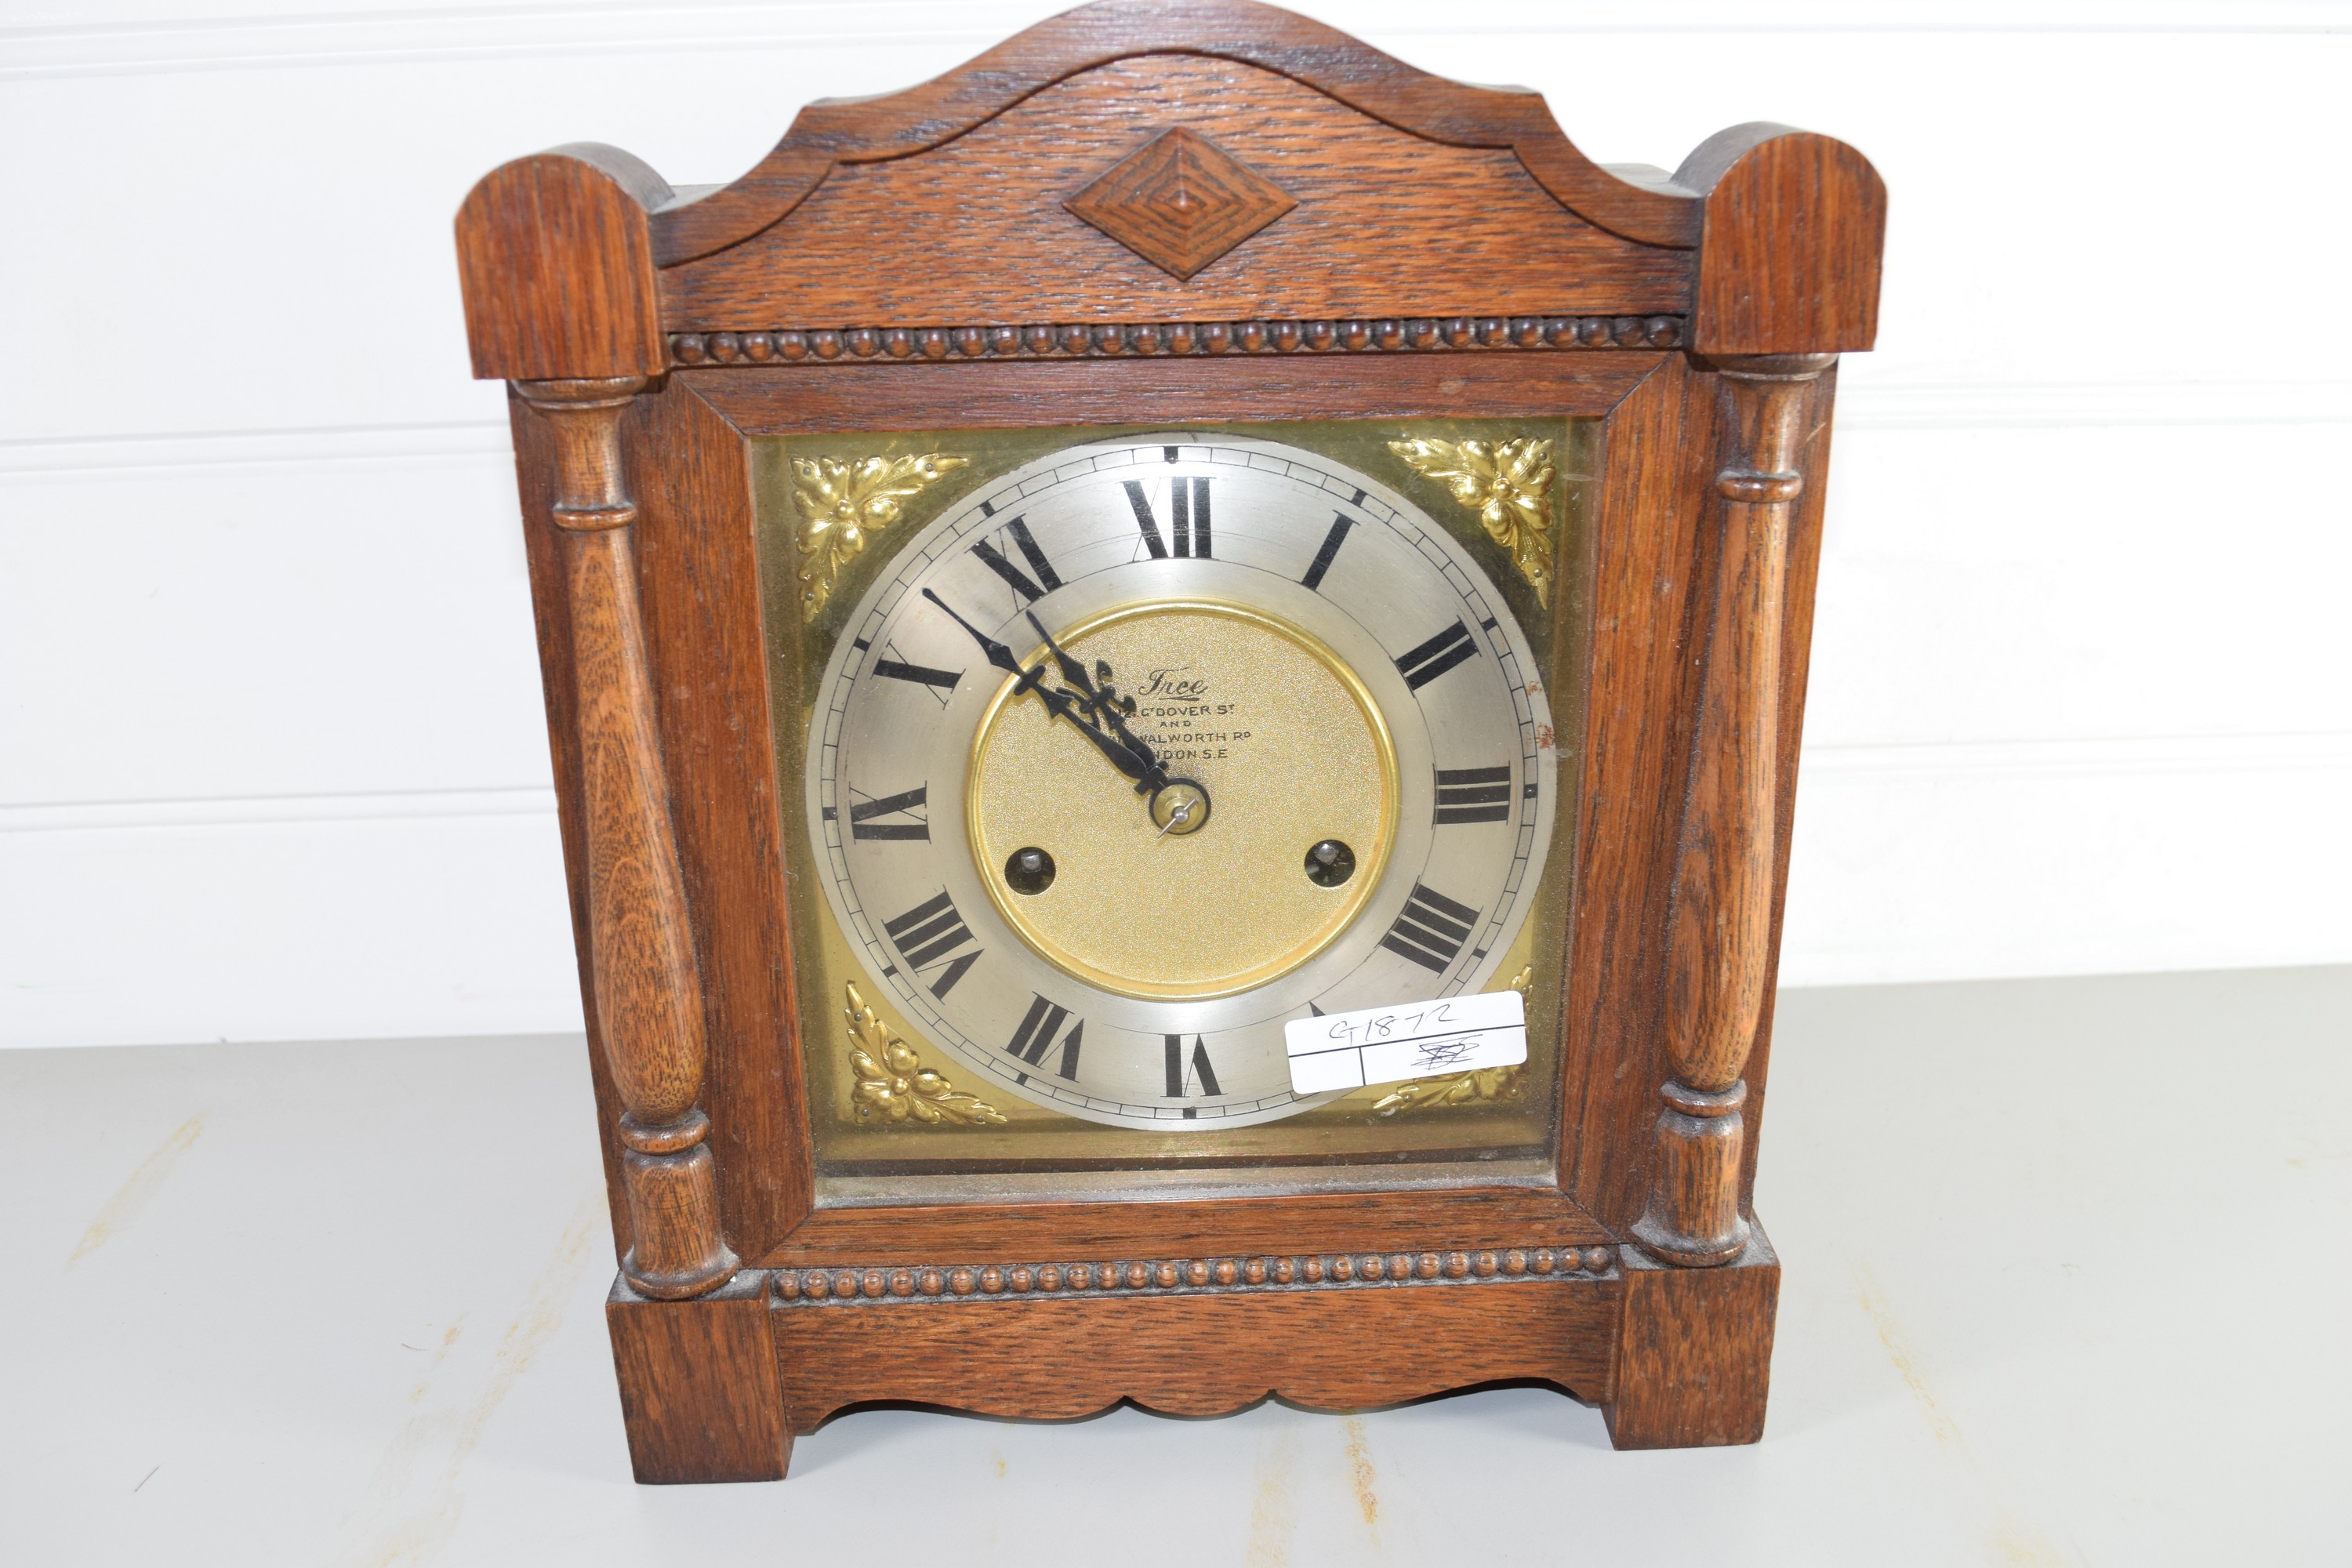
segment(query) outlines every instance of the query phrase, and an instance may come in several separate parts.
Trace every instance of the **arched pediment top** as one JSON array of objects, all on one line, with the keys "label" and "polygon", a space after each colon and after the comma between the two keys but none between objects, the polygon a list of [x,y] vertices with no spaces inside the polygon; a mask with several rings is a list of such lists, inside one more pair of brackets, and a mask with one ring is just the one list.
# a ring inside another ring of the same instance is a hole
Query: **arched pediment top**
[{"label": "arched pediment top", "polygon": [[1656,247],[1688,249],[1699,242],[1700,204],[1695,195],[1633,184],[1591,162],[1565,137],[1539,94],[1526,89],[1475,87],[1422,71],[1333,28],[1255,0],[1101,0],[1046,20],[939,78],[899,92],[867,99],[819,100],[804,107],[782,142],[752,169],[731,184],[655,211],[650,231],[656,265],[666,268],[706,257],[758,234],[789,215],[840,164],[874,163],[935,149],[1003,114],[1041,91],[1081,73],[1141,55],[1195,55],[1236,61],[1282,75],[1398,131],[1444,145],[1511,151],[1542,188],[1579,218],[1629,241]]}]

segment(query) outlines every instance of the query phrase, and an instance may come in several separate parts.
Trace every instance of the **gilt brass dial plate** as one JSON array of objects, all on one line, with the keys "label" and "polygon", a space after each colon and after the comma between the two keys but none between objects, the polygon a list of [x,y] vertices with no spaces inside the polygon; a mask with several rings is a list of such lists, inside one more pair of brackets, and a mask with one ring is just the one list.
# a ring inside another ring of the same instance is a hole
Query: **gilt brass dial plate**
[{"label": "gilt brass dial plate", "polygon": [[[1378,478],[1299,446],[1179,430],[1072,445],[971,486],[898,551],[845,616],[815,692],[806,750],[806,816],[823,893],[874,994],[961,1066],[956,1081],[1098,1123],[1175,1131],[1274,1121],[1334,1098],[1291,1092],[1281,1028],[1289,1018],[1486,989],[1531,909],[1551,837],[1557,759],[1541,673],[1503,595],[1446,529]],[[1165,832],[1176,783],[1198,786],[1208,811],[1196,831]],[[1021,879],[1044,889],[1020,892],[1007,868],[1027,849],[1045,852]],[[1319,844],[1344,845],[1336,854],[1309,874]]]},{"label": "gilt brass dial plate", "polygon": [[[1237,605],[1179,601],[1132,605],[1074,627],[1059,639],[1072,655],[1119,677],[1139,708],[1132,724],[1179,779],[1142,813],[1101,800],[1113,784],[1089,745],[1007,677],[981,723],[966,798],[968,827],[982,878],[1003,918],[1042,956],[1078,980],[1127,996],[1206,999],[1261,986],[1298,966],[1348,928],[1377,885],[1395,828],[1397,771],[1388,728],[1369,691],[1339,658],[1303,631]],[[1307,852],[1325,840],[1349,846],[1356,867],[1346,881],[1326,887],[1305,873]],[[1013,857],[1033,845],[1050,855],[1056,875],[1040,892],[1026,892],[1003,870]],[[1085,807],[1071,800],[1070,780],[1085,781]],[[1138,920],[1139,889],[1145,889],[1150,919]],[[1033,666],[1049,651],[1041,646],[1022,661]]]}]

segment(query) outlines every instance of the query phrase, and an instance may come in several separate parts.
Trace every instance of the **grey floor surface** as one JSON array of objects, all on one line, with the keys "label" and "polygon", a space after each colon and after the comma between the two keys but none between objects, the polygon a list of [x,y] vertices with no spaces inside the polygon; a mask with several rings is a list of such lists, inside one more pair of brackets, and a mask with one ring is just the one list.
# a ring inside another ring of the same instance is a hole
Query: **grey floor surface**
[{"label": "grey floor surface", "polygon": [[1545,1390],[1496,1391],[1345,1418],[1266,1405],[1219,1421],[1174,1421],[1124,1409],[1081,1424],[1034,1425],[895,1411],[846,1415],[799,1442],[792,1481],[761,1487],[640,1489],[630,1483],[599,1303],[614,1266],[576,1037],[0,1052],[0,1562],[32,1564],[450,1564],[862,1562],[1060,1563],[2318,1563],[2352,1562],[2351,1141],[2342,1099],[2352,1052],[2352,968],[1798,992],[1783,994],[1758,1205],[1786,1267],[1767,1437],[1741,1450],[1613,1454],[1597,1412]]}]

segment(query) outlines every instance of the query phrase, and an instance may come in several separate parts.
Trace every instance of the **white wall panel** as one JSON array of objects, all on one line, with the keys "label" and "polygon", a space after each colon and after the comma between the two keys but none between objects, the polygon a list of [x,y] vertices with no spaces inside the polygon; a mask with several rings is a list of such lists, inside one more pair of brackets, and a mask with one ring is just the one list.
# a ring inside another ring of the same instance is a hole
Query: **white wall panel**
[{"label": "white wall panel", "polygon": [[[0,7],[0,111],[16,239],[0,255],[0,1043],[419,1034],[572,1028],[578,1019],[500,395],[467,381],[447,224],[472,179],[507,156],[573,139],[626,145],[678,184],[725,180],[751,163],[807,98],[886,91],[938,72],[1053,7],[990,3],[404,6],[376,1],[21,0]],[[1721,124],[1767,118],[1832,131],[1869,153],[1893,190],[1881,351],[1845,364],[1784,973],[1801,984],[2352,958],[2352,924],[2323,894],[2352,879],[2352,664],[2341,606],[2352,542],[2341,475],[2352,432],[2352,299],[2337,279],[2352,221],[2325,184],[2352,131],[2352,5],[2335,4],[1766,5],[1336,1],[1306,8],[1435,71],[1535,85],[1593,156],[1668,165]]]},{"label": "white wall panel", "polygon": [[64,451],[80,467],[0,475],[0,666],[10,673],[0,703],[10,742],[0,754],[0,801],[16,804],[292,795],[548,784],[550,769],[512,461],[500,429],[421,441],[331,439],[77,444]]},{"label": "white wall panel", "polygon": [[580,1028],[581,1013],[552,797],[532,791],[271,802],[258,812],[247,803],[197,804],[144,813],[87,811],[0,833],[0,976],[8,1045],[361,1037]]},{"label": "white wall panel", "polygon": [[2352,950],[2352,909],[2339,894],[2352,864],[2341,819],[2352,792],[2352,733],[1968,745],[1809,748],[1801,774],[1781,978],[1795,985],[2340,963]]},{"label": "white wall panel", "polygon": [[2352,731],[2352,683],[2347,683],[2346,585],[2352,581],[2352,496],[2325,483],[2325,468],[2346,454],[2352,424],[2202,425],[1951,430],[1875,428],[1866,390],[1835,438],[1806,734],[1810,742],[1837,746]]}]

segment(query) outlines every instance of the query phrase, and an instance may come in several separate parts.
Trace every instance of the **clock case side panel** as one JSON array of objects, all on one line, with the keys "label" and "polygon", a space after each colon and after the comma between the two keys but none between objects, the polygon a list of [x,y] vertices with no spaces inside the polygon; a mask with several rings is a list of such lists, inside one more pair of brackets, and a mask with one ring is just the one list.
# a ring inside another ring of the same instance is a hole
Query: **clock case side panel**
[{"label": "clock case side panel", "polygon": [[622,438],[639,487],[641,575],[648,654],[659,702],[677,837],[700,965],[709,1051],[707,1098],[725,1229],[744,1258],[757,1258],[800,1225],[813,1205],[813,1156],[808,1135],[778,790],[770,730],[770,674],[754,532],[750,448],[740,430],[674,377],[637,400]]},{"label": "clock case side panel", "polygon": [[[747,450],[739,432],[689,393],[665,380],[635,398],[621,423],[621,452],[635,503],[636,579],[675,843],[683,872],[708,1051],[702,1099],[718,1175],[720,1230],[744,1258],[756,1257],[797,1226],[811,1207],[811,1167],[793,1027],[790,934],[785,922],[772,759],[766,752],[764,658],[751,532]],[[595,996],[578,704],[570,598],[557,528],[545,520],[556,485],[551,436],[542,416],[516,396],[513,423],[560,816],[616,1253],[626,1256],[633,1239],[620,1167],[625,1151],[616,1131],[624,1107],[610,1069]]]},{"label": "clock case side panel", "polygon": [[[1611,1229],[1623,1233],[1675,1183],[1660,1161],[1658,1089],[1683,1096],[1670,1044],[1738,1011],[1716,998],[1677,995],[1692,967],[1692,928],[1672,952],[1679,879],[1698,865],[1717,891],[1751,873],[1762,840],[1761,907],[1753,924],[1727,928],[1730,963],[1712,965],[1721,985],[1753,989],[1752,1026],[1717,1067],[1733,1080],[1703,1111],[1743,1141],[1726,1176],[1734,1226],[1749,1222],[1784,906],[1836,379],[1835,354],[1874,346],[1887,198],[1884,183],[1862,154],[1832,138],[1759,121],[1721,131],[1691,153],[1674,178],[1703,203],[1697,288],[1681,383],[1657,377],[1612,416],[1595,583],[1630,607],[1650,588],[1675,606],[1640,617],[1641,646],[1595,647],[1595,683],[1628,679],[1647,719],[1628,730],[1617,704],[1595,692],[1591,801],[1604,814],[1617,787],[1659,802],[1638,844],[1604,833],[1591,843],[1601,857],[1647,856],[1641,905],[1603,904],[1609,876],[1595,879],[1575,971],[1595,992],[1570,1017],[1591,1016],[1593,1098],[1563,1122],[1581,1131],[1567,1184]],[[1699,746],[1739,750],[1738,736],[1759,721],[1772,729],[1768,794],[1731,808],[1726,795],[1701,796]],[[1755,587],[1755,542],[1780,527],[1778,620],[1765,625],[1717,612]],[[1732,690],[1747,648],[1769,645],[1772,668],[1765,687]],[[1711,1261],[1744,1258],[1735,1234]],[[1634,748],[1619,784],[1608,780],[1625,747]],[[1735,537],[1752,544],[1736,566],[1727,557]],[[1610,633],[1619,623],[1597,607],[1593,624]]]},{"label": "clock case side panel", "polygon": [[1834,366],[1823,374],[1811,410],[1812,425],[1801,449],[1800,469],[1809,479],[1791,521],[1788,548],[1788,582],[1781,636],[1775,789],[1772,819],[1773,865],[1764,995],[1745,1075],[1749,1098],[1743,1111],[1748,1131],[1739,1176],[1740,1211],[1753,1223],[1752,1196],[1766,1096],[1796,803],[1805,703],[1809,686],[1811,645],[1822,536],[1837,373]]},{"label": "clock case side panel", "polygon": [[[1593,631],[1576,922],[1569,974],[1561,1167],[1563,1187],[1615,1236],[1629,1234],[1651,1185],[1651,1130],[1658,1110],[1657,1084],[1673,1074],[1666,1050],[1666,931],[1704,667],[1702,616],[1718,587],[1717,452],[1726,435],[1719,377],[1697,356],[1675,355],[1610,413],[1601,442],[1602,471],[1592,528]],[[1795,804],[1836,376],[1828,371],[1816,395],[1799,464],[1808,481],[1790,522],[1780,638],[1770,899],[1765,997],[1748,1065],[1739,1209],[1748,1216],[1768,1078],[1772,1010]]]},{"label": "clock case side panel", "polygon": [[570,598],[558,531],[550,518],[558,493],[554,439],[544,417],[510,389],[509,402],[553,773],[591,1074],[616,1258],[628,1255],[632,1243],[628,1204],[621,1175],[622,1146],[614,1131],[624,1108],[611,1073],[595,995],[594,955],[586,871],[588,858]]},{"label": "clock case side panel", "polygon": [[1656,1085],[1666,1073],[1663,1053],[1664,933],[1699,671],[1689,653],[1704,572],[1702,527],[1711,510],[1712,466],[1691,457],[1715,449],[1714,401],[1706,379],[1676,354],[1610,411],[1601,441],[1601,478],[1587,538],[1592,589],[1577,887],[1565,1005],[1560,1184],[1617,1237],[1627,1234],[1648,1187],[1650,1128],[1656,1112]]}]

